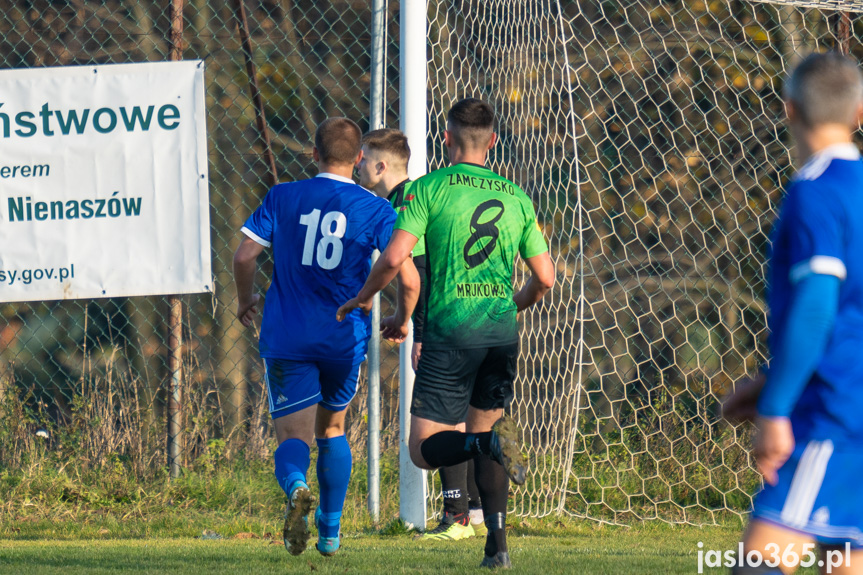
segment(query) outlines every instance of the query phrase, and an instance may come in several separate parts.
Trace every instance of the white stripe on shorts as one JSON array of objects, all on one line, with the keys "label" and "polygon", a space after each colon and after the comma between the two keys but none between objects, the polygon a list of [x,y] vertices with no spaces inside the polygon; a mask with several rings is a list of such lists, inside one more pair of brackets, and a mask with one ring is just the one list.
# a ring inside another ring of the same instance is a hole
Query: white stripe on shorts
[{"label": "white stripe on shorts", "polygon": [[266,359],[263,360],[264,372],[264,378],[266,386],[270,413],[274,412],[274,406],[272,394],[270,387],[270,384],[268,374],[267,364]]},{"label": "white stripe on shorts", "polygon": [[808,523],[818,494],[822,485],[826,471],[826,467],[833,452],[833,445],[831,441],[809,441],[797,465],[785,503],[780,516],[783,523],[793,528],[804,528]]}]

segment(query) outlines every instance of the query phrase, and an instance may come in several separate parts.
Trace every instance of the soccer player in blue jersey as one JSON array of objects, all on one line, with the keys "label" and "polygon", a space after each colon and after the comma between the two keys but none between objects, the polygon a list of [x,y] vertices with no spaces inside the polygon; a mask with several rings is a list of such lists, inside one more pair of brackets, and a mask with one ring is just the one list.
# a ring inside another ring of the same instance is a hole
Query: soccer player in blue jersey
[{"label": "soccer player in blue jersey", "polygon": [[[347,118],[329,118],[317,128],[313,153],[319,172],[315,178],[274,186],[242,228],[245,236],[234,257],[234,273],[238,296],[237,318],[247,327],[255,320],[260,296],[253,291],[258,255],[269,246],[273,251],[273,277],[265,299],[259,346],[265,364],[269,403],[279,445],[274,454],[276,479],[288,497],[283,534],[286,548],[293,556],[303,552],[309,537],[307,516],[316,501],[306,482],[313,438],[318,446],[317,475],[320,486],[320,505],[314,513],[319,534],[317,549],[324,555],[334,555],[340,546],[340,520],[352,466],[350,447],[344,435],[345,411],[356,391],[360,365],[365,358],[370,332],[369,306],[353,311],[342,323],[336,320],[337,307],[361,288],[370,270],[370,256],[374,249],[384,250],[390,238],[397,216],[388,202],[351,181],[354,168],[362,157],[360,128]],[[400,290],[396,315],[381,320],[385,338],[402,341],[419,292],[419,275],[409,259],[399,273]]]},{"label": "soccer player in blue jersey", "polygon": [[808,566],[816,563],[815,546],[821,547],[824,572],[863,574],[863,404],[863,239],[863,162],[851,138],[863,113],[863,77],[856,63],[837,53],[809,55],[792,73],[785,86],[786,111],[800,166],[790,183],[773,232],[769,271],[768,301],[770,309],[770,365],[763,377],[739,383],[740,391],[725,404],[728,417],[741,416],[749,398],[757,400],[755,458],[767,485],[756,497],[751,520],[742,540],[746,554],[759,552],[766,563],[734,567],[734,573],[792,573],[798,565],[788,548]]}]

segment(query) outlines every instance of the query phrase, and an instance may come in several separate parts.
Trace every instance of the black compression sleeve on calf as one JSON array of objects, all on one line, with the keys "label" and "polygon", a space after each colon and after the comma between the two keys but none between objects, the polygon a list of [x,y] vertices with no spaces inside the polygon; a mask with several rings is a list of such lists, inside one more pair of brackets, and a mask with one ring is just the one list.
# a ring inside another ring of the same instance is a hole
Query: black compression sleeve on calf
[{"label": "black compression sleeve on calf", "polygon": [[440,468],[459,464],[467,461],[473,457],[473,453],[468,449],[464,449],[465,443],[465,434],[458,431],[443,431],[430,436],[422,442],[420,449],[424,460],[433,468]]},{"label": "black compression sleeve on calf", "polygon": [[468,513],[467,476],[467,469],[470,462],[464,462],[453,466],[443,467],[439,469],[443,499],[443,508],[445,512],[455,515]]},{"label": "black compression sleeve on calf", "polygon": [[426,255],[421,255],[413,258],[413,262],[418,272],[420,280],[420,288],[419,297],[413,314],[414,332],[414,343],[421,343],[422,341],[426,312],[426,299],[427,295],[426,290],[426,278],[427,260]]},{"label": "black compression sleeve on calf", "polygon": [[437,468],[455,465],[465,462],[478,455],[490,454],[492,432],[470,433],[470,434],[457,431],[442,431],[429,437],[422,442],[420,450],[424,460],[432,467]]}]

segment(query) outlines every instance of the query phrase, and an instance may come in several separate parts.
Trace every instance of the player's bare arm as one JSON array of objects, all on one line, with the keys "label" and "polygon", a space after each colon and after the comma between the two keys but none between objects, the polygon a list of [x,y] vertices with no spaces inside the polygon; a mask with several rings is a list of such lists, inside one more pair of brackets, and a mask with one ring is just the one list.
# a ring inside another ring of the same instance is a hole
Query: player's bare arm
[{"label": "player's bare arm", "polygon": [[381,320],[382,336],[388,340],[400,343],[407,337],[410,319],[419,299],[421,280],[412,258],[408,258],[403,264],[398,276],[398,282],[397,309],[395,314]]},{"label": "player's bare arm", "polygon": [[249,327],[253,321],[255,316],[258,312],[257,306],[261,295],[254,293],[254,283],[257,270],[257,258],[263,250],[264,246],[247,237],[242,240],[233,258],[233,266],[234,278],[237,291],[238,305],[236,314],[238,318],[245,327]]},{"label": "player's bare arm", "polygon": [[735,383],[733,392],[724,398],[722,404],[722,411],[723,417],[732,422],[736,423],[748,421],[754,421],[757,416],[757,402],[766,380],[764,373],[760,372],[754,376],[742,378]]},{"label": "player's bare arm", "polygon": [[531,275],[527,282],[521,290],[513,296],[518,312],[520,312],[540,301],[549,290],[553,287],[555,279],[555,271],[553,263],[548,252],[546,252],[524,260],[530,271]]},{"label": "player's bare arm", "polygon": [[[398,282],[397,307],[396,313],[381,320],[381,327],[382,337],[390,341],[401,343],[407,337],[409,321],[418,301],[420,290],[420,277],[411,258],[407,258],[402,264],[397,276]],[[342,321],[351,310],[359,308],[367,315],[371,312],[373,294],[368,300],[361,300],[357,297],[344,304],[337,312],[337,320]]]},{"label": "player's bare arm", "polygon": [[788,417],[759,417],[756,421],[757,429],[753,447],[753,452],[755,456],[758,470],[769,485],[776,485],[778,481],[777,472],[785,463],[794,450],[795,444],[791,423]]},{"label": "player's bare arm", "polygon": [[[368,314],[371,309],[373,296],[384,289],[399,273],[406,261],[410,259],[411,252],[419,239],[404,230],[395,230],[389,243],[373,267],[363,287],[357,296],[344,304],[337,312],[337,320],[342,321],[347,314],[354,309],[361,308]],[[416,270],[411,261],[411,266],[416,274]]]},{"label": "player's bare arm", "polygon": [[417,370],[419,361],[422,354],[422,342],[414,342],[411,352],[411,364],[415,372]]}]

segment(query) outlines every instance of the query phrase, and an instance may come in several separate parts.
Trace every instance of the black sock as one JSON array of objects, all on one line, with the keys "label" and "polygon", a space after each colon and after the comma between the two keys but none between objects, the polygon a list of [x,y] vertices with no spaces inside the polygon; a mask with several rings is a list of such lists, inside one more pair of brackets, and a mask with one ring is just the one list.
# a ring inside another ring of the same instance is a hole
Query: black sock
[{"label": "black sock", "polygon": [[481,508],[481,500],[476,482],[475,473],[475,460],[471,459],[467,463],[466,481],[468,498],[468,505],[469,509],[476,509]]},{"label": "black sock", "polygon": [[430,436],[422,442],[420,449],[423,458],[431,467],[436,468],[451,466],[466,462],[477,455],[490,453],[491,432],[475,433],[469,434],[457,431],[443,431]]},{"label": "black sock", "polygon": [[507,552],[507,547],[505,529],[505,521],[509,484],[509,479],[502,465],[492,460],[487,456],[479,456],[475,459],[476,475],[476,481],[482,502],[483,511],[488,531],[485,552],[485,556],[492,556],[499,552]]},{"label": "black sock", "polygon": [[443,499],[443,508],[444,512],[456,516],[467,514],[469,510],[468,506],[467,487],[467,479],[466,475],[469,462],[465,462],[456,465],[440,468],[439,472],[441,480]]}]

